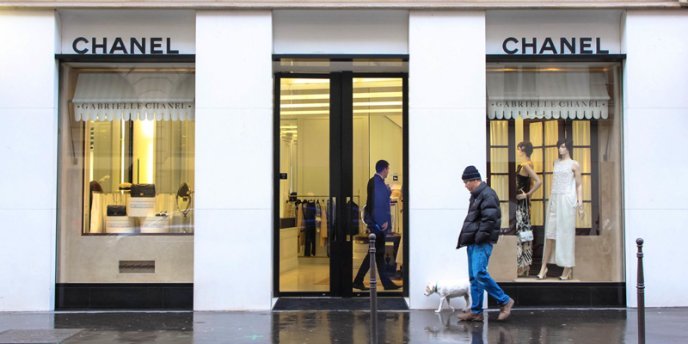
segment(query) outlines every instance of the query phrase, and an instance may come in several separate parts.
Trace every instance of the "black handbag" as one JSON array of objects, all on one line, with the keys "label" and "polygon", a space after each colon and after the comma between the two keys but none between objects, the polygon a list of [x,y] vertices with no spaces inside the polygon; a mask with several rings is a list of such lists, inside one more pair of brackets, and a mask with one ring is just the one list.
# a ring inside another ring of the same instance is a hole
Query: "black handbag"
[{"label": "black handbag", "polygon": [[108,205],[107,208],[107,216],[126,216],[126,206],[122,205]]},{"label": "black handbag", "polygon": [[130,191],[131,197],[155,197],[156,194],[155,189],[155,185],[153,184],[133,184]]}]

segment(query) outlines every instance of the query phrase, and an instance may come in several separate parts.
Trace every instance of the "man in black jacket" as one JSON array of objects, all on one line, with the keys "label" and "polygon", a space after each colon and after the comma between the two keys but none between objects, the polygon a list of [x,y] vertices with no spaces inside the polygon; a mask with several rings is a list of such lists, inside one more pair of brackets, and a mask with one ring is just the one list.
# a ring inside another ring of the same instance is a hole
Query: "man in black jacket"
[{"label": "man in black jacket", "polygon": [[484,290],[500,304],[499,320],[504,320],[509,317],[514,300],[507,296],[488,273],[487,268],[493,245],[498,241],[501,222],[501,211],[498,197],[494,190],[481,180],[480,172],[473,166],[467,166],[464,171],[462,177],[465,186],[471,194],[468,213],[466,217],[458,240],[457,249],[467,247],[472,302],[471,311],[460,314],[458,318],[463,321],[483,321],[482,307]]}]

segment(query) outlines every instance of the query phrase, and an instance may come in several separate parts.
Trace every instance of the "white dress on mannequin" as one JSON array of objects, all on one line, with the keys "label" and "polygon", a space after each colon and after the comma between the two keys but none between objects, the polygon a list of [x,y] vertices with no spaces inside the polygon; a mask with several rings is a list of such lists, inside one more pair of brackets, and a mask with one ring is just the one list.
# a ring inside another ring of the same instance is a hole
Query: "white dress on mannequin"
[{"label": "white dress on mannequin", "polygon": [[574,160],[569,159],[567,160],[557,160],[554,164],[552,184],[552,192],[548,203],[545,224],[545,238],[555,240],[550,262],[562,267],[574,267],[575,263],[575,242],[576,208],[577,203],[576,192],[576,185],[574,173],[572,169]]}]

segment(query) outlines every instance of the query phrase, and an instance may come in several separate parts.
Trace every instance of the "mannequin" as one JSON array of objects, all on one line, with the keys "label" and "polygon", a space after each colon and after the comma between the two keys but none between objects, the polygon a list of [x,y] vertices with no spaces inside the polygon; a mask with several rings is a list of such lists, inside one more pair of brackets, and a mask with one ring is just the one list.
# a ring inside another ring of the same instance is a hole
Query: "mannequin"
[{"label": "mannequin", "polygon": [[552,185],[552,191],[546,211],[545,230],[545,242],[542,265],[538,279],[546,279],[547,269],[547,263],[554,263],[564,268],[560,280],[568,280],[572,278],[572,270],[575,264],[575,214],[583,216],[583,202],[580,164],[576,161],[571,159],[572,145],[570,141],[565,139],[560,139],[557,144],[559,157],[554,163]]},{"label": "mannequin", "polygon": [[[516,227],[517,235],[522,231],[531,230],[529,211],[529,200],[531,196],[541,185],[541,181],[539,177],[535,172],[533,163],[530,157],[533,151],[533,145],[529,142],[525,141],[517,144],[517,153],[521,161],[518,166],[516,179],[518,189],[516,197],[517,201],[516,218]],[[522,242],[517,239],[517,256],[518,276],[528,276],[532,262],[532,241]]]}]

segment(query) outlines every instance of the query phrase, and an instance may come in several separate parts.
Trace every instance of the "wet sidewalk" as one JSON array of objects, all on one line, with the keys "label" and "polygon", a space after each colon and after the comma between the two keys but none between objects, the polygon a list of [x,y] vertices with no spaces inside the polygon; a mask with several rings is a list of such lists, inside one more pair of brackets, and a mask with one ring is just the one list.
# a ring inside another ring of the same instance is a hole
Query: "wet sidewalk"
[{"label": "wet sidewalk", "polygon": [[[0,313],[0,343],[249,343],[369,343],[369,313],[362,311],[283,311],[279,312],[129,312],[51,313]],[[503,322],[495,320],[497,312],[492,310],[484,323],[460,323],[448,310],[438,315],[432,311],[419,310],[379,313],[378,343],[624,343],[637,343],[636,310],[618,309],[514,309],[511,319]],[[665,309],[648,309],[646,315],[647,343],[680,343],[688,341],[688,308],[669,308]]]}]

